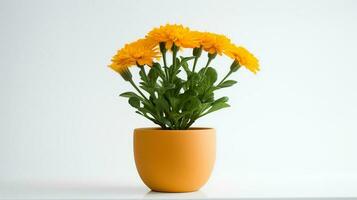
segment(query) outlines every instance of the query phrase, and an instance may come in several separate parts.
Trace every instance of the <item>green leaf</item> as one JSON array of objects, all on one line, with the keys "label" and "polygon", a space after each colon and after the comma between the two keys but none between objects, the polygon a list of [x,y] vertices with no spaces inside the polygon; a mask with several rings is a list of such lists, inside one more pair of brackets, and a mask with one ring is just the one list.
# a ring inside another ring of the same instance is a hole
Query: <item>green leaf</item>
[{"label": "green leaf", "polygon": [[170,83],[168,84],[163,86],[165,90],[175,89],[176,85],[172,83]]},{"label": "green leaf", "polygon": [[132,97],[136,97],[141,99],[141,97],[135,93],[133,92],[125,92],[119,95],[119,96],[128,98]]},{"label": "green leaf", "polygon": [[202,98],[202,101],[206,103],[207,102],[213,102],[214,100],[214,93],[212,92],[208,92],[204,93],[204,94]]},{"label": "green leaf", "polygon": [[164,70],[163,72],[163,69],[159,63],[154,62],[152,68],[150,69],[154,69],[163,80],[165,76]]},{"label": "green leaf", "polygon": [[130,97],[128,101],[131,106],[135,108],[140,108],[140,99],[136,97]]},{"label": "green leaf", "polygon": [[187,100],[186,100],[182,109],[184,111],[190,111],[192,112],[198,109],[201,105],[201,101],[196,97],[193,96],[191,97]]},{"label": "green leaf", "polygon": [[134,112],[140,115],[145,116],[144,114],[139,111],[136,111]]},{"label": "green leaf", "polygon": [[217,87],[222,88],[229,87],[237,83],[237,81],[233,80],[227,80],[225,81],[217,86]]},{"label": "green leaf", "polygon": [[198,94],[198,92],[197,91],[193,89],[190,89],[186,91],[185,94],[192,96],[197,96]]},{"label": "green leaf", "polygon": [[178,105],[180,101],[180,99],[176,97],[172,96],[169,96],[168,99],[170,104],[175,111],[177,111]]},{"label": "green leaf", "polygon": [[186,57],[180,56],[181,60],[181,64],[182,62],[186,62],[195,58],[195,56]]},{"label": "green leaf", "polygon": [[153,95],[153,94],[155,91],[156,90],[152,87],[146,84],[142,84],[141,86],[138,86],[143,89],[151,95]]},{"label": "green leaf", "polygon": [[201,113],[205,111],[211,107],[212,103],[202,103],[201,107],[199,112]]},{"label": "green leaf", "polygon": [[155,68],[151,68],[149,71],[148,76],[149,80],[151,83],[155,83],[158,77],[159,77],[159,73],[157,69]]},{"label": "green leaf", "polygon": [[143,99],[141,102],[143,104],[143,108],[147,111],[146,112],[154,113],[155,111],[155,107],[152,102],[152,101]]},{"label": "green leaf", "polygon": [[172,127],[172,125],[171,121],[167,120],[169,119],[163,118],[162,120],[168,127]]},{"label": "green leaf", "polygon": [[206,79],[208,82],[210,86],[214,84],[216,82],[217,78],[217,73],[215,69],[211,67],[208,67],[206,73],[205,72],[206,78]]},{"label": "green leaf", "polygon": [[216,100],[214,103],[222,102],[226,102],[230,99],[229,98],[225,96],[223,97],[222,97]]},{"label": "green leaf", "polygon": [[144,107],[139,107],[138,110],[144,114],[146,115],[147,113],[151,113],[149,110]]},{"label": "green leaf", "polygon": [[141,80],[143,80],[146,84],[148,81],[144,71],[142,70],[140,70],[139,73]]},{"label": "green leaf", "polygon": [[209,113],[214,112],[221,109],[228,107],[230,107],[230,105],[224,102],[216,102],[218,103],[214,103],[209,110],[205,113],[202,115],[205,115]]},{"label": "green leaf", "polygon": [[170,106],[168,102],[167,102],[165,98],[159,98],[155,100],[156,107],[154,108],[157,109],[159,111],[168,111],[170,110]]},{"label": "green leaf", "polygon": [[153,123],[157,124],[163,128],[164,128],[164,124],[161,123],[157,120],[148,116],[146,113],[143,113],[139,111],[136,111],[134,112],[142,116],[143,116],[148,119],[152,121]]},{"label": "green leaf", "polygon": [[191,70],[190,70],[188,65],[187,62],[182,62],[181,65],[184,69],[186,73],[188,76],[192,73]]}]

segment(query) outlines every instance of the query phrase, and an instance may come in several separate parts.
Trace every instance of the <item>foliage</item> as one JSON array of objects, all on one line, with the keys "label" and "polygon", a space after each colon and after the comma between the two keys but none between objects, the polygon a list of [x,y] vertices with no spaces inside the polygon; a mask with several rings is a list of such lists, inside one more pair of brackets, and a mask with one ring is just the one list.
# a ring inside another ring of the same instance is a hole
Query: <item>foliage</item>
[{"label": "foliage", "polygon": [[[257,59],[248,51],[244,48],[239,46],[235,46],[230,40],[223,35],[204,32],[191,31],[181,25],[166,25],[152,30],[145,39],[140,39],[132,43],[126,45],[113,57],[112,62],[109,66],[118,73],[135,88],[136,92],[128,91],[119,95],[127,98],[130,105],[136,109],[136,113],[143,116],[164,129],[187,129],[198,119],[208,114],[230,106],[226,96],[217,98],[215,96],[215,91],[225,88],[230,87],[237,83],[235,80],[226,80],[229,76],[243,66],[255,73],[259,70],[259,64]],[[211,61],[218,55],[224,54],[233,59],[233,63],[231,65],[227,75],[218,82],[217,72],[211,65]],[[136,65],[139,69],[140,82],[138,87],[134,82],[129,67]],[[198,71],[195,70],[198,59],[201,57],[202,51],[207,52],[207,64]],[[178,57],[177,52],[183,48],[193,48],[192,56],[186,57]],[[171,66],[167,64],[166,56],[169,49],[172,56]],[[159,49],[164,63],[162,64],[153,60],[158,57]],[[192,67],[188,64],[192,62]]]},{"label": "foliage", "polygon": [[[184,57],[176,58],[176,64],[167,67],[161,66],[159,62],[154,62],[147,74],[144,67],[139,65],[140,71],[139,73],[141,81],[139,86],[142,90],[146,91],[149,97],[141,96],[133,92],[124,92],[120,96],[128,98],[128,103],[138,111],[135,112],[150,120],[164,129],[188,129],[195,121],[201,117],[224,108],[229,107],[228,101],[228,97],[215,98],[214,91],[234,85],[237,82],[233,80],[225,80],[217,84],[217,73],[215,69],[208,66],[196,72],[190,70],[188,63],[191,60],[196,58],[194,57]],[[180,78],[179,73],[184,73],[186,78]]]}]

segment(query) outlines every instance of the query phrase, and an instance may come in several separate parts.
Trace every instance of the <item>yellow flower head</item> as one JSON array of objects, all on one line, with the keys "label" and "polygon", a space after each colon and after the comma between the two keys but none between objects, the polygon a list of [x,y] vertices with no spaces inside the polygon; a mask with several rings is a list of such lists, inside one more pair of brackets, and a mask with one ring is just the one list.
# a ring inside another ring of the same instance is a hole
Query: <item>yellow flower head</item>
[{"label": "yellow flower head", "polygon": [[114,55],[112,59],[112,63],[108,66],[111,68],[121,74],[125,72],[127,69],[129,67],[137,64],[142,65],[147,65],[152,66],[153,60],[154,58],[158,58],[159,56],[158,48],[157,48],[155,43],[151,40],[147,39],[140,39],[136,41],[128,44],[127,44]]},{"label": "yellow flower head", "polygon": [[181,25],[174,24],[172,25],[168,24],[164,26],[160,26],[159,28],[155,28],[152,30],[147,34],[147,38],[151,39],[157,43],[157,44],[161,42],[165,42],[165,45],[166,49],[171,49],[174,43],[177,47],[190,48],[198,47],[199,45],[198,41],[194,39],[196,38],[191,37],[189,28],[185,27]]},{"label": "yellow flower head", "polygon": [[243,47],[239,46],[239,47],[233,44],[232,43],[227,51],[225,51],[225,53],[226,55],[235,60],[238,61],[239,64],[244,66],[249,70],[254,73],[256,73],[260,70],[259,63],[258,59],[251,53],[246,49]]},{"label": "yellow flower head", "polygon": [[196,31],[192,33],[192,37],[197,41],[198,39],[199,44],[202,46],[203,50],[204,50],[211,54],[215,54],[216,53],[220,55],[229,47],[230,41],[226,36],[218,34],[206,32],[200,32]]}]

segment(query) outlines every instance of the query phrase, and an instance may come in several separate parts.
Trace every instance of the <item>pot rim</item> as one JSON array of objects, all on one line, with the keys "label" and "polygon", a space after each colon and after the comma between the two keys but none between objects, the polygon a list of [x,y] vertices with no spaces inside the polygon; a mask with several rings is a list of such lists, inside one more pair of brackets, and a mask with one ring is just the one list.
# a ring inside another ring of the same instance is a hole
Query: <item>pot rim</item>
[{"label": "pot rim", "polygon": [[134,131],[137,132],[142,132],[140,133],[147,132],[153,132],[151,131],[160,132],[172,132],[170,133],[177,132],[195,132],[202,132],[211,131],[215,131],[215,129],[214,128],[206,127],[191,127],[188,129],[181,130],[177,130],[163,129],[159,127],[145,127],[141,128],[135,128]]}]

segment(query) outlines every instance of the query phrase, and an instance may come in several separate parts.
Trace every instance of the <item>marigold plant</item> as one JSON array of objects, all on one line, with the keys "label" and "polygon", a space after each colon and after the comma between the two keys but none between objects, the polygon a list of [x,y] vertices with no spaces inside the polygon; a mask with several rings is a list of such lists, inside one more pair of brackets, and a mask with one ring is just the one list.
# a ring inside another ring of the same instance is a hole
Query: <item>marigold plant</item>
[{"label": "marigold plant", "polygon": [[[215,33],[192,31],[188,28],[181,25],[169,24],[153,29],[143,38],[131,43],[127,44],[114,55],[111,64],[108,66],[117,72],[127,81],[133,86],[136,92],[124,92],[120,96],[128,98],[129,104],[136,109],[136,113],[141,115],[150,120],[164,129],[188,129],[197,119],[215,111],[228,107],[228,97],[215,98],[214,94],[217,90],[235,85],[236,80],[226,80],[230,75],[235,72],[243,66],[255,74],[259,69],[259,63],[256,57],[246,49],[244,47],[233,44],[226,36]],[[225,55],[232,59],[232,63],[226,75],[219,82],[216,70],[211,66],[211,62],[215,59],[217,55]],[[130,70],[134,66],[138,67],[139,71],[140,81],[139,86],[134,82]],[[196,66],[199,58],[202,57],[202,52],[207,52],[207,63],[198,70]],[[192,56],[186,57],[177,55],[180,49],[188,49],[192,49]],[[171,62],[167,62],[167,54],[171,54],[172,58]],[[157,61],[162,56],[163,64]],[[192,67],[188,64],[192,62]]]}]

